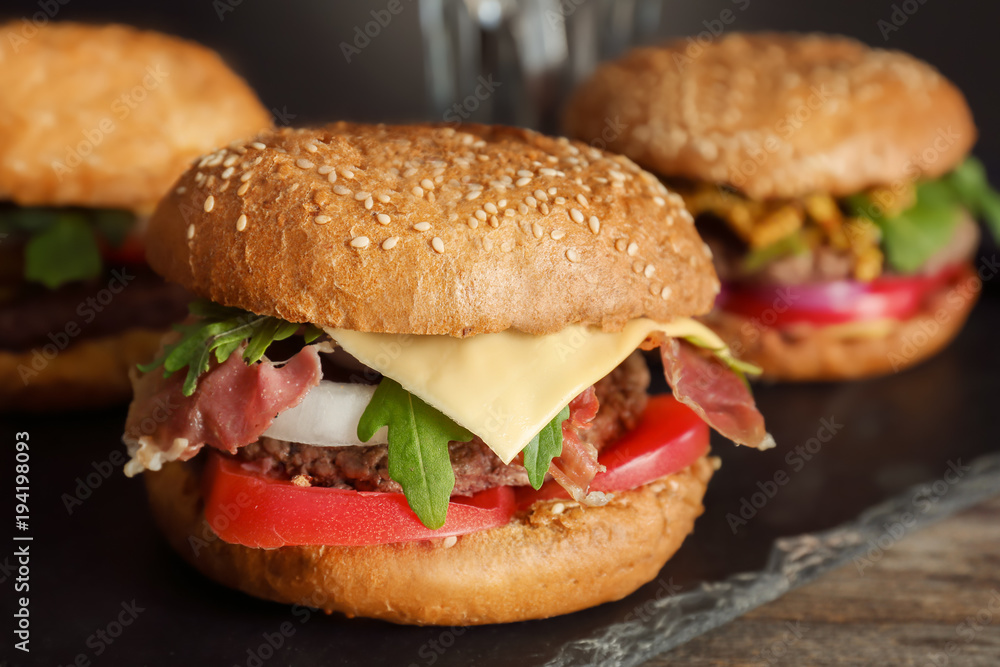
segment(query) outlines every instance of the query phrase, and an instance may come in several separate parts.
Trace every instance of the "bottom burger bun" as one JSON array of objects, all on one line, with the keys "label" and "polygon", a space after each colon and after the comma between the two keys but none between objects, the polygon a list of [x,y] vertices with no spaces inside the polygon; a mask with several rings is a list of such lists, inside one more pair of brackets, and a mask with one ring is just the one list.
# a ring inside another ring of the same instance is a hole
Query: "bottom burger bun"
[{"label": "bottom burger bun", "polygon": [[607,506],[584,508],[570,501],[542,501],[516,515],[506,526],[444,540],[350,547],[324,546],[291,546],[268,550],[226,543],[214,535],[204,518],[199,466],[195,463],[168,463],[162,470],[144,475],[154,517],[174,549],[207,577],[260,598],[404,624],[431,625],[476,625],[552,617],[623,598],[654,578],[692,530],[694,521],[703,511],[702,500],[714,465],[705,455],[688,468],[634,490],[615,494]]},{"label": "bottom burger bun", "polygon": [[41,350],[20,352],[0,351],[0,410],[52,411],[104,407],[128,401],[132,394],[129,373],[130,369],[153,358],[159,348],[164,332],[144,329],[129,329],[115,335],[82,340],[71,344],[53,356],[46,356]]},{"label": "bottom burger bun", "polygon": [[742,360],[760,366],[763,379],[790,381],[831,381],[873,377],[893,373],[920,363],[945,347],[961,330],[978,298],[978,291],[958,291],[965,286],[964,282],[957,288],[953,287],[934,295],[917,315],[892,326],[887,332],[850,330],[844,327],[820,327],[803,324],[783,329],[764,327],[746,317],[717,310],[703,319],[738,355]]}]

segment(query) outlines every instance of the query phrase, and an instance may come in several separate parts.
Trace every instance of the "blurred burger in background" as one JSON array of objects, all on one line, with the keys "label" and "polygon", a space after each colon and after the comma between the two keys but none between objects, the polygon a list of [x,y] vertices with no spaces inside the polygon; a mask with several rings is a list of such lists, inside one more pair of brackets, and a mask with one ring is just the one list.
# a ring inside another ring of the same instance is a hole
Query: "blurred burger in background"
[{"label": "blurred burger in background", "polygon": [[67,23],[38,27],[18,20],[1,26],[3,56],[0,60],[0,296],[0,410],[21,409],[42,410],[98,406],[125,400],[129,395],[128,367],[152,356],[164,329],[186,314],[187,293],[160,280],[144,264],[143,230],[146,217],[193,158],[215,147],[271,126],[270,116],[249,87],[213,51],[177,38],[116,25],[98,26]]},{"label": "blurred burger in background", "polygon": [[[651,170],[683,196],[713,254],[723,288],[712,314],[705,319],[742,358],[760,366],[765,377],[790,380],[835,380],[883,374],[914,364],[941,350],[959,331],[978,296],[971,261],[980,240],[974,217],[983,216],[1000,233],[1000,198],[988,185],[982,165],[967,154],[977,137],[970,111],[961,92],[929,65],[903,53],[872,48],[836,35],[730,34],[694,52],[686,41],[632,51],[619,60],[603,65],[574,93],[564,120],[569,135],[603,142]],[[622,129],[605,137],[608,118]]]}]

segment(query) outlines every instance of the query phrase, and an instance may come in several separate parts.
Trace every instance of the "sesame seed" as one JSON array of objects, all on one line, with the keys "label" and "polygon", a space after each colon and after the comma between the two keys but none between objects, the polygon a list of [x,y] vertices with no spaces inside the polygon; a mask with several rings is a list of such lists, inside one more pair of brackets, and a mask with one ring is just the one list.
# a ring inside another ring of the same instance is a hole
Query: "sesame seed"
[{"label": "sesame seed", "polygon": [[300,158],[296,160],[296,166],[297,166],[303,169],[310,169],[315,166],[313,162],[304,158]]},{"label": "sesame seed", "polygon": [[479,190],[474,190],[466,195],[466,200],[470,201],[474,200],[480,196],[481,196],[481,191]]},{"label": "sesame seed", "polygon": [[413,195],[419,197],[423,197],[424,193],[423,187],[419,186],[414,186],[411,191]]},{"label": "sesame seed", "polygon": [[427,194],[427,198],[429,202],[433,204],[436,200],[436,198],[433,192],[428,192]]},{"label": "sesame seed", "polygon": [[228,167],[222,172],[221,177],[222,179],[226,179],[230,178],[233,174],[236,168],[232,167]]},{"label": "sesame seed", "polygon": [[644,268],[644,264],[640,261],[636,261],[633,265],[633,271],[638,274],[642,272]]},{"label": "sesame seed", "polygon": [[391,200],[389,196],[383,193],[383,194],[378,195],[378,199],[381,203],[386,204],[390,203]]},{"label": "sesame seed", "polygon": [[377,218],[378,222],[383,225],[387,225],[392,221],[389,215],[382,213],[378,213]]},{"label": "sesame seed", "polygon": [[581,211],[573,207],[570,211],[570,216],[574,222],[580,224],[584,222],[584,217]]},{"label": "sesame seed", "polygon": [[556,176],[558,172],[554,169],[546,167],[539,169],[539,174],[546,176]]},{"label": "sesame seed", "polygon": [[334,171],[334,167],[327,165],[323,165],[318,168],[318,173],[322,175],[326,175]]},{"label": "sesame seed", "polygon": [[664,286],[660,293],[661,298],[665,300],[671,296],[672,291],[669,286]]},{"label": "sesame seed", "polygon": [[420,181],[420,185],[426,190],[434,190],[434,183],[429,179],[425,178]]},{"label": "sesame seed", "polygon": [[626,250],[627,244],[626,240],[622,239],[618,239],[615,243],[615,247],[619,252],[623,252]]},{"label": "sesame seed", "polygon": [[523,215],[527,214],[529,210],[528,206],[526,204],[522,203],[518,205],[518,211]]},{"label": "sesame seed", "polygon": [[474,215],[478,220],[482,221],[486,221],[487,217],[487,216],[486,212],[481,209],[476,211]]},{"label": "sesame seed", "polygon": [[398,242],[399,237],[394,236],[386,239],[380,246],[385,250],[390,250],[394,248]]},{"label": "sesame seed", "polygon": [[497,215],[492,215],[494,216],[490,216],[489,223],[491,227],[496,228],[499,226],[499,221]]},{"label": "sesame seed", "polygon": [[240,180],[241,182],[245,182],[249,181],[252,176],[252,172],[246,172],[242,174],[241,173]]},{"label": "sesame seed", "polygon": [[467,222],[469,227],[472,229],[477,229],[478,227],[479,221],[474,217],[470,217]]},{"label": "sesame seed", "polygon": [[548,200],[548,196],[544,190],[540,189],[535,190],[533,194],[536,199],[542,202],[546,202]]},{"label": "sesame seed", "polygon": [[553,504],[551,509],[551,513],[555,515],[561,515],[565,510],[565,504],[560,502]]},{"label": "sesame seed", "polygon": [[248,190],[249,190],[250,184],[249,182],[245,182],[238,188],[237,193],[240,197],[241,196],[245,195]]},{"label": "sesame seed", "polygon": [[187,189],[185,186],[180,186],[174,191],[178,194],[182,194],[186,193]]},{"label": "sesame seed", "polygon": [[343,176],[347,179],[352,180],[354,177],[354,172],[349,169],[342,169],[341,172]]},{"label": "sesame seed", "polygon": [[195,234],[195,228],[194,224],[190,224],[187,231],[187,239],[189,240],[193,239],[193,238]]},{"label": "sesame seed", "polygon": [[373,199],[370,195],[364,202],[365,208],[370,211],[373,207],[374,203]]},{"label": "sesame seed", "polygon": [[600,223],[599,219],[595,216],[591,216],[589,219],[589,225],[590,229],[594,234],[598,234],[600,230]]},{"label": "sesame seed", "polygon": [[368,192],[364,191],[360,191],[354,194],[354,200],[362,201],[370,197],[372,195]]},{"label": "sesame seed", "polygon": [[412,227],[417,231],[423,232],[428,230],[431,228],[431,224],[428,222],[419,222]]},{"label": "sesame seed", "polygon": [[483,207],[485,211],[491,214],[498,214],[498,208],[492,203],[487,202]]},{"label": "sesame seed", "polygon": [[566,251],[566,255],[567,259],[571,262],[580,262],[580,257],[578,252],[575,248],[571,248]]},{"label": "sesame seed", "polygon": [[539,209],[543,215],[548,215],[548,214],[550,210],[547,204],[543,202],[539,205]]},{"label": "sesame seed", "polygon": [[540,224],[536,222],[537,223],[533,223],[531,228],[533,234],[536,239],[541,239],[543,235],[543,230]]},{"label": "sesame seed", "polygon": [[565,235],[565,231],[557,229],[552,231],[550,235],[553,240],[561,240]]},{"label": "sesame seed", "polygon": [[408,169],[403,173],[403,177],[408,178],[412,177],[413,176],[417,173],[417,169],[412,167]]},{"label": "sesame seed", "polygon": [[213,210],[215,202],[214,197],[215,196],[209,195],[206,199],[204,203],[204,212],[210,212]]},{"label": "sesame seed", "polygon": [[493,246],[493,240],[488,237],[487,237],[483,239],[483,248],[487,251],[488,251],[492,250]]},{"label": "sesame seed", "polygon": [[507,200],[506,199],[502,199],[497,202],[497,207],[500,208],[505,208],[507,204]]},{"label": "sesame seed", "polygon": [[538,203],[537,199],[536,198],[532,196],[527,196],[529,197],[526,197],[525,201],[529,206],[533,207],[537,207]]},{"label": "sesame seed", "polygon": [[505,209],[504,214],[505,216],[509,217],[513,217],[516,215],[516,211],[513,209],[507,208],[509,209]]},{"label": "sesame seed", "polygon": [[635,256],[638,252],[638,247],[637,243],[633,241],[633,242],[629,243],[627,247],[626,251],[629,256]]},{"label": "sesame seed", "polygon": [[655,269],[654,264],[648,264],[645,268],[644,273],[644,277],[648,279],[652,277],[654,273]]},{"label": "sesame seed", "polygon": [[321,225],[327,224],[331,221],[332,217],[325,215],[319,215],[314,217],[314,223]]},{"label": "sesame seed", "polygon": [[[223,167],[229,168],[236,164],[240,158],[239,154],[235,154],[225,159],[223,163]],[[223,178],[227,178],[224,175]]]},{"label": "sesame seed", "polygon": [[236,223],[236,227],[237,231],[245,231],[247,224],[247,217],[245,214],[241,214],[238,219]]},{"label": "sesame seed", "polygon": [[359,236],[352,239],[350,243],[351,246],[357,248],[367,248],[370,242],[369,238],[365,236]]},{"label": "sesame seed", "polygon": [[341,195],[347,195],[351,193],[349,189],[341,185],[338,185],[333,188],[334,193]]},{"label": "sesame seed", "polygon": [[337,179],[337,172],[332,170],[329,174],[327,179],[329,183],[335,183]]},{"label": "sesame seed", "polygon": [[589,203],[586,197],[582,194],[578,193],[576,196],[576,199],[579,204],[585,208],[589,206]]},{"label": "sesame seed", "polygon": [[526,170],[519,170],[516,175],[523,178],[531,178],[534,176],[533,172]]},{"label": "sesame seed", "polygon": [[305,146],[305,147],[307,151],[313,153],[317,152],[318,148],[314,145],[316,144],[308,143]]},{"label": "sesame seed", "polygon": [[250,144],[250,146],[258,150],[264,150],[268,147],[264,144],[260,142],[256,141]]},{"label": "sesame seed", "polygon": [[440,237],[433,237],[431,244],[434,250],[440,254],[444,252],[444,243]]},{"label": "sesame seed", "polygon": [[666,201],[663,197],[659,196],[656,196],[653,198],[655,203],[661,207],[666,205]]},{"label": "sesame seed", "polygon": [[529,177],[521,177],[515,182],[515,186],[522,187],[530,183],[532,179]]}]

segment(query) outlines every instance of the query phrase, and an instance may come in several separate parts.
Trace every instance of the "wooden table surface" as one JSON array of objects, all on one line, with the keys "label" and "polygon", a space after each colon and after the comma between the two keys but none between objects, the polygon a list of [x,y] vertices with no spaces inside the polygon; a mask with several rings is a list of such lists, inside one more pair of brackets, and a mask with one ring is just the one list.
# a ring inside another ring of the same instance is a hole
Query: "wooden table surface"
[{"label": "wooden table surface", "polygon": [[909,535],[893,546],[875,564],[854,563],[829,573],[792,592],[645,664],[644,667],[664,667],[668,665],[915,665],[921,667],[1000,666],[1000,497],[996,497],[953,517]]}]

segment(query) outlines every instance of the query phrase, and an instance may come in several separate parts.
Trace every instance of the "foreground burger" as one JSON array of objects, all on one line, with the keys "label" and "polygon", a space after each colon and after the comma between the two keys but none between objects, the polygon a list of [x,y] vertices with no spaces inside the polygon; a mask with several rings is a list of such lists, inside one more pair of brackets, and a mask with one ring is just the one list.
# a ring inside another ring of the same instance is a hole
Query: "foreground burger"
[{"label": "foreground burger", "polygon": [[712,250],[723,288],[712,316],[706,319],[740,357],[761,367],[766,377],[797,380],[853,378],[895,371],[932,355],[958,333],[977,297],[971,263],[980,235],[972,217],[982,215],[1000,232],[1000,198],[988,187],[981,164],[966,156],[977,135],[962,93],[930,66],[902,53],[873,49],[843,37],[737,33],[697,49],[687,41],[637,50],[599,68],[575,93],[566,114],[567,133],[585,140],[599,140],[661,176],[685,201]]},{"label": "foreground burger", "polygon": [[[690,531],[712,470],[706,422],[743,445],[766,446],[771,442],[735,362],[711,331],[686,317],[709,308],[719,285],[682,201],[627,159],[521,130],[483,127],[375,126],[340,124],[321,129],[273,131],[212,155],[185,174],[151,219],[149,258],[154,269],[204,299],[137,380],[125,432],[129,475],[148,469],[145,477],[155,517],[175,549],[209,577],[257,596],[406,624],[479,624],[548,617],[620,598],[652,579]],[[675,397],[647,397],[649,374],[638,348],[659,348]]]},{"label": "foreground burger", "polygon": [[178,286],[168,287],[144,265],[142,239],[144,220],[193,158],[221,144],[270,126],[269,115],[249,88],[211,51],[180,39],[124,27],[52,23],[39,28],[24,20],[0,25],[5,56],[0,61],[0,269],[0,410],[79,408],[123,401],[129,396],[128,368],[153,356],[165,329],[185,313],[188,297]]}]

